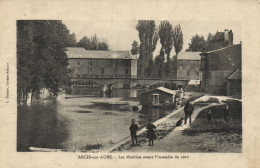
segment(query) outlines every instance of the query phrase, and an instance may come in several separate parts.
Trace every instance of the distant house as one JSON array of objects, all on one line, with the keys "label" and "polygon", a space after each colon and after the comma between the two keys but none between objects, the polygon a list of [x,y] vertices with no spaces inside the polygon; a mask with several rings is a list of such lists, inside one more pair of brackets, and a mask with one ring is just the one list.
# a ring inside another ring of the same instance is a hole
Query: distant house
[{"label": "distant house", "polygon": [[73,75],[74,78],[130,78],[137,78],[137,58],[131,55],[129,51],[112,51],[90,50],[86,50],[81,47],[66,47],[66,53],[69,61],[69,67],[74,70]]},{"label": "distant house", "polygon": [[233,96],[231,95],[236,96],[241,96],[241,89],[242,91],[241,85],[242,81],[241,83],[241,76],[242,74],[240,69],[238,69],[228,77],[227,82],[227,95],[229,96]]},{"label": "distant house", "polygon": [[[227,94],[227,86],[228,78],[233,79],[230,78],[233,73],[238,69],[241,69],[241,44],[236,44],[238,45],[234,45],[211,51],[203,52],[199,55],[201,55],[201,63],[200,70],[201,74],[200,76],[201,84],[201,88],[202,90],[207,92],[223,94]],[[240,84],[241,86],[241,81]]]},{"label": "distant house", "polygon": [[177,79],[182,79],[195,80],[199,80],[199,74],[200,62],[201,58],[199,54],[201,53],[199,52],[181,52],[178,54],[177,61]]},{"label": "distant house", "polygon": [[175,100],[179,95],[181,91],[179,90],[171,90],[164,87],[159,87],[154,89],[153,89],[146,92],[142,93],[139,95],[140,103],[143,107],[154,106],[175,106]]},{"label": "distant house", "polygon": [[232,30],[225,29],[224,32],[217,32],[210,41],[208,45],[203,51],[204,52],[206,52],[216,50],[221,48],[228,47],[233,45],[233,34]]}]

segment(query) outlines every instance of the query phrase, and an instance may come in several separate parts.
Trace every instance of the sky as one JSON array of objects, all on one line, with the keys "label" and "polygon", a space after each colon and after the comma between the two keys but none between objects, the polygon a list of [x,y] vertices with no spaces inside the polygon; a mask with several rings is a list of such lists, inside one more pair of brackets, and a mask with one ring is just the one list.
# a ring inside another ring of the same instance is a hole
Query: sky
[{"label": "sky", "polygon": [[[89,37],[96,34],[99,39],[108,43],[110,47],[110,50],[120,51],[124,51],[131,50],[131,45],[134,40],[139,41],[138,32],[136,28],[137,21],[135,20],[130,21],[124,20],[117,20],[113,21],[103,20],[95,20],[97,21],[89,20],[63,20],[63,22],[67,27],[70,31],[70,33],[75,33],[78,42],[84,36]],[[209,32],[214,35],[217,31],[222,32],[226,29],[234,31],[233,32],[234,45],[240,43],[241,39],[241,27],[240,22],[230,21],[226,22],[226,21],[183,21],[167,20],[174,26],[180,24],[183,34],[183,40],[184,42],[182,52],[183,52],[188,48],[191,38],[197,34],[199,35],[203,35],[206,40]],[[159,40],[158,40],[155,52],[154,51],[154,56],[158,55],[161,47]],[[176,55],[173,47],[171,54],[171,56]],[[156,26],[159,28],[160,20],[156,21]]]}]

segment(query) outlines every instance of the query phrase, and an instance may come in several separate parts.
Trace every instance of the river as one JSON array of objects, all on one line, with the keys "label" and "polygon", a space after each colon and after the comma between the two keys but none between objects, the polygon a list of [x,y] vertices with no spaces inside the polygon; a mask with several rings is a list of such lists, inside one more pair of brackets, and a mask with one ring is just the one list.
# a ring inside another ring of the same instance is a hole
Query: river
[{"label": "river", "polygon": [[156,108],[148,109],[137,112],[132,110],[132,107],[140,104],[137,97],[141,90],[133,89],[113,89],[111,95],[101,94],[99,89],[93,89],[79,88],[73,90],[71,94],[61,93],[56,100],[48,100],[40,101],[34,104],[18,107],[17,134],[17,151],[29,151],[29,147],[51,148],[56,149],[63,149],[71,151],[76,150],[87,150],[104,148],[117,142],[129,136],[129,127],[132,119],[135,119],[140,129],[147,124],[147,119],[149,118],[155,121],[163,117],[171,112],[171,110],[164,110]]}]

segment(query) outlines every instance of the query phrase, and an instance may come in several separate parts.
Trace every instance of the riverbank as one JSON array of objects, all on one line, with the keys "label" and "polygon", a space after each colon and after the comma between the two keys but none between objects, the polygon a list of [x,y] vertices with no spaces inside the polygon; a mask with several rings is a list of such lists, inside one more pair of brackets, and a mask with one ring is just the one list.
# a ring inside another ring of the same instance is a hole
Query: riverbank
[{"label": "riverbank", "polygon": [[[233,103],[241,101],[227,97],[219,96],[204,96],[194,101],[195,110],[192,116],[192,121],[193,121],[191,125],[188,124],[177,127],[175,125],[180,118],[184,116],[184,112],[182,108],[166,119],[163,120],[159,123],[155,124],[157,127],[156,132],[157,140],[154,141],[154,146],[148,146],[148,141],[145,137],[147,131],[144,131],[138,135],[139,146],[132,146],[130,138],[120,145],[114,145],[115,148],[109,151],[114,153],[121,152],[241,152],[242,144],[242,121],[238,114],[232,111],[233,114],[231,114],[232,119],[229,124],[223,124],[222,113],[221,109],[225,106],[226,103],[233,107],[238,105]],[[214,116],[214,122],[209,124],[208,125],[207,121],[205,117],[208,108],[212,109]]]}]

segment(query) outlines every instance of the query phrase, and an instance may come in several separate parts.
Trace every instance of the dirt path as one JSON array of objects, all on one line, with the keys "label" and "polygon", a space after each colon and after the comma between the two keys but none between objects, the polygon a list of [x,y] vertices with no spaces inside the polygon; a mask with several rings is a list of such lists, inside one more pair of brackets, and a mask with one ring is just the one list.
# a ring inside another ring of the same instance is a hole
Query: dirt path
[{"label": "dirt path", "polygon": [[[154,146],[148,146],[148,144],[147,140],[145,141],[141,141],[141,144],[138,146],[131,146],[131,142],[130,144],[126,144],[123,146],[121,146],[121,149],[114,150],[113,152],[172,152],[176,151],[177,153],[176,147],[179,147],[180,143],[182,145],[184,149],[180,151],[188,151],[189,149],[184,145],[182,144],[187,144],[190,142],[182,135],[182,131],[185,129],[190,127],[189,123],[187,122],[188,123],[179,127],[176,127],[169,132],[169,134],[165,137],[161,137],[157,138],[160,140],[155,140],[154,142]],[[194,112],[192,116],[192,121],[194,121],[198,114],[203,110],[214,105],[208,105],[210,106],[206,106],[199,108],[197,108]],[[177,120],[173,120],[173,118],[170,118],[171,121],[172,119],[172,124],[175,124]],[[158,130],[157,128],[157,133],[160,132],[160,124]],[[167,122],[168,124],[170,123],[168,122]]]}]

